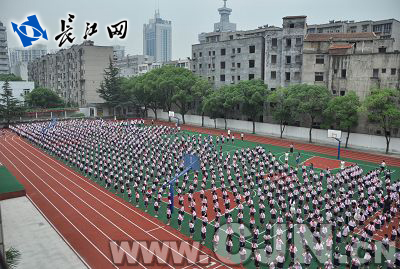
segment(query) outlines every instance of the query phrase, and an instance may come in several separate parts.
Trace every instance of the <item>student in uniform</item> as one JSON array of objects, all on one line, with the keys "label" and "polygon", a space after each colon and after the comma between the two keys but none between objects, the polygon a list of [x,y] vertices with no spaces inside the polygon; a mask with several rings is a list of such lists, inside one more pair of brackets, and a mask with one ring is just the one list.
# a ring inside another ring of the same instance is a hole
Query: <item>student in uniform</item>
[{"label": "student in uniform", "polygon": [[190,220],[189,224],[190,238],[193,238],[194,232],[195,231],[194,228],[194,224],[193,220],[194,219]]}]

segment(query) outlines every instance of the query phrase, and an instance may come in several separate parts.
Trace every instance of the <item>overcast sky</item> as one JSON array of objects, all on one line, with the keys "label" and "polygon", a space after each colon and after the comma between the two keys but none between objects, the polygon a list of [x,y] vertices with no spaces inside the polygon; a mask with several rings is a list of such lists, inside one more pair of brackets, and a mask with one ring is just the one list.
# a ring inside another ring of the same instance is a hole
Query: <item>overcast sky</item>
[{"label": "overcast sky", "polygon": [[[17,47],[22,45],[16,33],[12,33],[11,22],[19,24],[25,21],[27,16],[37,15],[42,28],[47,30],[49,41],[43,42],[50,49],[58,49],[58,43],[54,39],[61,31],[61,19],[68,19],[68,13],[76,15],[72,24],[74,40],[72,44],[77,44],[82,42],[87,22],[98,22],[98,32],[90,37],[97,45],[125,45],[127,54],[143,54],[143,26],[154,14],[155,9],[158,5],[162,19],[172,20],[172,59],[184,58],[191,55],[191,45],[198,42],[198,33],[212,31],[214,23],[219,21],[219,15],[217,9],[223,5],[223,0],[115,0],[111,1],[67,0],[0,0],[0,19],[7,27],[9,47]],[[282,0],[278,1],[260,0],[228,0],[227,6],[233,9],[230,20],[237,24],[237,30],[244,30],[253,29],[265,24],[281,26],[282,22],[282,17],[292,15],[308,15],[307,24],[325,23],[331,20],[377,20],[393,18],[400,20],[400,0],[328,0]],[[125,19],[128,20],[128,36],[123,40],[116,37],[109,39],[106,27]],[[69,46],[68,41],[63,47]]]}]

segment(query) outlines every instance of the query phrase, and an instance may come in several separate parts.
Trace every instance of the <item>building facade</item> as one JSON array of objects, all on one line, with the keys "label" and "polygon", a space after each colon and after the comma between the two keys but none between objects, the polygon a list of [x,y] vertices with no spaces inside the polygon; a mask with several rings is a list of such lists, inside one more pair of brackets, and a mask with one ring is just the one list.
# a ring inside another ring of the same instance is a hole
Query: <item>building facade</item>
[{"label": "building facade", "polygon": [[0,74],[8,74],[9,72],[9,62],[7,36],[6,28],[0,20]]},{"label": "building facade", "polygon": [[359,33],[339,33],[317,34],[309,34],[305,37],[303,59],[303,72],[302,82],[307,84],[324,85],[336,96],[343,96],[349,91],[355,91],[362,101],[365,99],[369,93],[371,88],[377,87],[382,88],[388,87],[393,88],[400,88],[400,52],[394,49],[394,39],[382,39],[373,32],[363,32]]},{"label": "building facade", "polygon": [[41,44],[37,44],[29,47],[29,48],[9,48],[10,61],[10,65],[11,73],[21,77],[24,80],[28,80],[28,68],[27,70],[28,63],[42,56],[47,54],[47,47]]},{"label": "building facade", "polygon": [[[17,99],[19,100],[17,101],[24,102],[25,100],[25,96],[29,93],[34,89],[34,82],[28,81],[9,81],[10,88],[12,92],[13,97]],[[3,87],[4,81],[0,81],[0,89]]]},{"label": "building facade", "polygon": [[147,65],[152,65],[155,61],[154,57],[153,56],[145,55],[128,55],[122,59],[118,61],[116,61],[116,67],[118,67],[120,71],[120,75],[127,78],[139,75],[143,73],[142,69],[143,65],[149,66]]},{"label": "building facade", "polygon": [[153,56],[156,62],[163,62],[170,61],[172,56],[172,28],[171,21],[163,20],[160,16],[159,11],[156,11],[154,19],[150,19],[148,24],[144,24],[143,29],[143,54],[146,55]]},{"label": "building facade", "polygon": [[394,50],[400,50],[400,22],[395,19],[388,19],[384,20],[380,20],[376,21],[369,20],[356,22],[354,21],[338,21],[332,20],[325,24],[318,24],[308,25],[307,29],[307,33],[353,33],[370,32],[374,32],[379,38],[384,39],[389,39],[393,38],[394,42],[393,46]]},{"label": "building facade", "polygon": [[125,46],[115,45],[113,47],[113,57],[115,58],[113,58],[115,62],[122,61],[120,60],[124,59],[125,55]]},{"label": "building facade", "polygon": [[29,80],[35,81],[35,86],[49,88],[57,93],[68,103],[72,103],[82,107],[89,107],[94,106],[101,110],[99,114],[103,115],[102,108],[104,101],[97,92],[104,77],[104,71],[109,65],[113,58],[113,47],[109,46],[95,46],[93,41],[86,41],[79,45],[74,45],[67,49],[63,49],[53,54],[48,54],[28,64],[28,72]]}]

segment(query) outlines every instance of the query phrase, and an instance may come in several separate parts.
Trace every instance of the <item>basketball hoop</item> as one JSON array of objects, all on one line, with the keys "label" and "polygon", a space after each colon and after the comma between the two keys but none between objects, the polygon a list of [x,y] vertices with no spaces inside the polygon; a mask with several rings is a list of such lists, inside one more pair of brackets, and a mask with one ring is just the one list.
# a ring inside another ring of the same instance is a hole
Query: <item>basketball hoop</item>
[{"label": "basketball hoop", "polygon": [[338,160],[340,160],[340,150],[341,140],[340,140],[342,135],[342,131],[338,130],[334,130],[328,129],[328,138],[332,138],[336,140],[337,142],[338,140]]}]

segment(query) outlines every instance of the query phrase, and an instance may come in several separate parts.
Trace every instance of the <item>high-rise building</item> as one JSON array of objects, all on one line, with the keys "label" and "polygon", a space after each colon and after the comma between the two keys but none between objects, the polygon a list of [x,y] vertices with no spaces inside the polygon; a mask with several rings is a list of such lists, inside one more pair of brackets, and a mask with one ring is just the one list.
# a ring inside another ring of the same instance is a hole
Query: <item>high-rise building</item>
[{"label": "high-rise building", "polygon": [[172,30],[171,21],[163,20],[160,16],[159,11],[156,11],[154,19],[150,19],[148,24],[144,24],[143,31],[143,54],[145,55],[154,56],[156,62],[163,62],[170,61],[172,56]]},{"label": "high-rise building", "polygon": [[28,48],[9,48],[10,62],[10,67],[11,73],[21,77],[24,80],[28,80],[28,71],[27,69],[28,63],[42,56],[47,54],[47,47],[41,44],[37,44],[32,46]]},{"label": "high-rise building", "polygon": [[6,28],[0,20],[0,74],[8,74],[9,72],[9,61],[7,45],[7,37]]},{"label": "high-rise building", "polygon": [[90,115],[108,115],[108,108],[103,105],[104,101],[99,95],[98,90],[102,81],[104,80],[104,70],[109,66],[109,62],[113,59],[113,48],[110,46],[95,46],[93,41],[86,41],[81,44],[74,45],[67,49],[62,49],[55,53],[45,55],[29,63],[28,68],[29,80],[35,81],[35,86],[48,88],[59,94],[66,102],[75,104],[80,107],[93,108],[94,113]]}]

